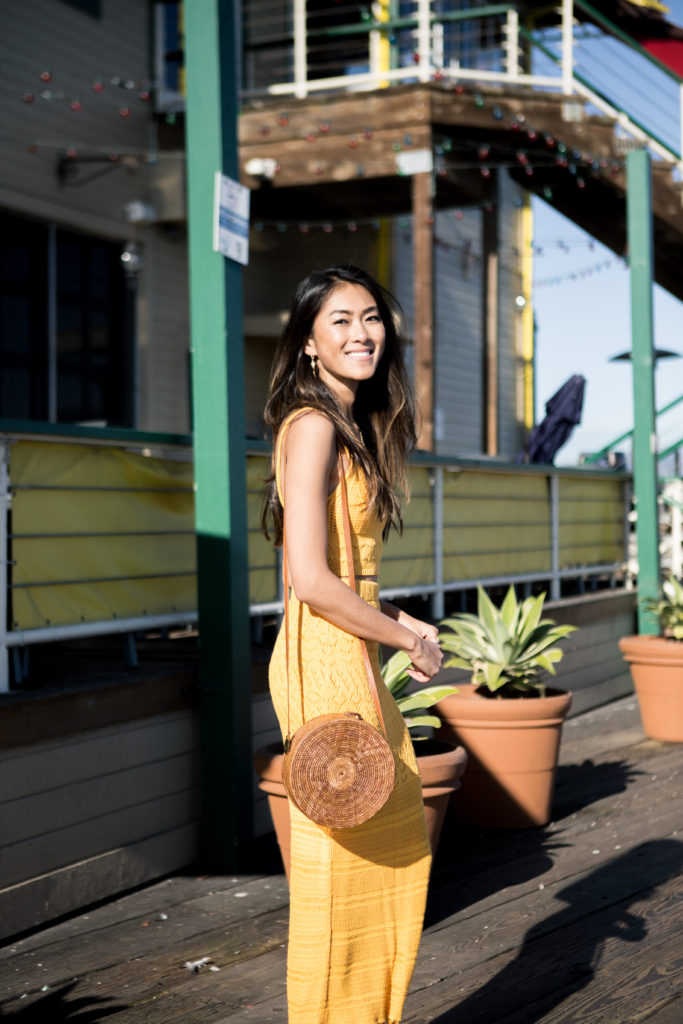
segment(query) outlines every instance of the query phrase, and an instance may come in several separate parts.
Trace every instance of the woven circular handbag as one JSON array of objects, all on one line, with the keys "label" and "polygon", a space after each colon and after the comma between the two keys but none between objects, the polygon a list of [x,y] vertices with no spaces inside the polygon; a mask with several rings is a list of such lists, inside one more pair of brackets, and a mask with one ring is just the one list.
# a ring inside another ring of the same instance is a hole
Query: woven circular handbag
[{"label": "woven circular handbag", "polygon": [[[325,714],[304,722],[292,737],[289,728],[289,594],[286,541],[283,535],[283,571],[285,610],[288,727],[283,762],[282,781],[289,798],[307,817],[318,824],[334,828],[350,828],[364,823],[376,814],[387,801],[394,787],[395,771],[394,757],[388,742],[374,675],[365,643],[359,638],[368,683],[382,729],[382,733],[355,712]],[[349,587],[355,588],[346,484],[340,455],[339,469],[345,545]]]},{"label": "woven circular handbag", "polygon": [[378,812],[391,794],[394,783],[394,760],[388,743],[379,731],[353,712],[318,716],[301,726],[294,736],[283,764],[283,784],[293,802],[309,818],[319,824],[336,828],[347,828],[363,824]]}]

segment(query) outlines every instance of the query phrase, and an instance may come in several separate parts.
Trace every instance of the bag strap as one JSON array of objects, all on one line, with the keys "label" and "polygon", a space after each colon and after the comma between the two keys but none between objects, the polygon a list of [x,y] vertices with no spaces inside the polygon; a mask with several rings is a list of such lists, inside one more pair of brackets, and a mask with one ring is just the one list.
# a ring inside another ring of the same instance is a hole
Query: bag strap
[{"label": "bag strap", "polygon": [[[289,591],[290,585],[285,527],[283,517],[283,536],[282,559],[283,591],[285,627],[285,645],[287,688],[287,734],[285,740],[285,753],[291,744],[290,701],[289,606]],[[342,510],[342,515],[348,584],[355,591],[355,575],[353,562],[347,490],[341,451],[338,456],[338,468]],[[375,679],[366,644],[362,638],[358,638],[360,645],[369,688],[377,713],[382,732],[386,738],[387,734]],[[303,718],[303,691],[302,693],[302,720]],[[299,665],[300,679],[302,675],[301,665]]]}]

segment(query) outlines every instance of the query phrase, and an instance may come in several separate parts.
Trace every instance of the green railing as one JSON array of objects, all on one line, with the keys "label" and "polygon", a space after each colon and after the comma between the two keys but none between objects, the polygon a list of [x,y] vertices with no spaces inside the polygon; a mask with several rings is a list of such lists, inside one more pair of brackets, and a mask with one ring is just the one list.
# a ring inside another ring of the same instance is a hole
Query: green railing
[{"label": "green railing", "polygon": [[[584,457],[582,461],[584,465],[592,465],[598,463],[607,456],[620,444],[632,438],[634,432],[633,428],[621,434],[598,451]],[[658,410],[656,414],[657,418],[663,415],[683,402],[683,394]],[[659,461],[676,452],[683,444],[683,438],[674,444],[669,446],[663,451],[658,454]]]}]

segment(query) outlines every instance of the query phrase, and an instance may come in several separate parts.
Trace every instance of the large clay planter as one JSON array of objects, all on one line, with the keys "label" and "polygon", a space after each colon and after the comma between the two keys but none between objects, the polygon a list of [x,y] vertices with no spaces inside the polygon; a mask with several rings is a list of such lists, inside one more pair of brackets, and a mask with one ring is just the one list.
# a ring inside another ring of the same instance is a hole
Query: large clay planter
[{"label": "large clay planter", "polygon": [[623,655],[629,665],[638,700],[644,733],[650,738],[673,742],[683,742],[683,642],[663,637],[632,635],[619,639],[619,645]]},{"label": "large clay planter", "polygon": [[[418,765],[422,777],[427,829],[432,853],[436,849],[451,794],[460,786],[460,779],[467,764],[467,755],[464,749],[442,741],[419,741],[415,747],[418,757]],[[267,793],[270,811],[286,875],[289,879],[290,853],[290,831],[289,804],[282,781],[282,745],[278,742],[259,749],[254,756],[254,767],[260,779],[258,787]]]},{"label": "large clay planter", "polygon": [[472,824],[500,828],[523,828],[543,826],[550,821],[562,726],[571,704],[571,693],[552,691],[545,697],[524,699],[483,697],[473,687],[463,687],[459,692],[440,701],[435,709],[444,724],[437,734],[438,738],[461,744],[468,753],[468,768],[461,787],[452,800],[453,810]]}]

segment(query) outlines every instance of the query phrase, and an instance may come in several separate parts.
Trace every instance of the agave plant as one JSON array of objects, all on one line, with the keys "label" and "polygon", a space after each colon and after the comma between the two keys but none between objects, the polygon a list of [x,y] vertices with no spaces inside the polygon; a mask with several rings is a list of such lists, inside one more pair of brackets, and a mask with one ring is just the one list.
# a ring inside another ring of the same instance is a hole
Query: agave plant
[{"label": "agave plant", "polygon": [[665,580],[662,586],[662,599],[646,599],[642,604],[658,618],[662,635],[679,641],[683,640],[683,584],[672,575]]},{"label": "agave plant", "polygon": [[509,589],[500,609],[495,606],[482,587],[478,588],[477,615],[462,613],[440,623],[449,630],[440,634],[441,647],[453,655],[444,665],[471,670],[473,685],[484,688],[499,697],[545,696],[544,673],[555,674],[555,664],[561,660],[563,652],[556,644],[576,628],[570,625],[557,625],[551,620],[541,618],[545,594],[518,602],[513,587]]},{"label": "agave plant", "polygon": [[[382,666],[381,673],[387,687],[394,698],[402,714],[407,727],[411,729],[425,726],[438,727],[442,724],[440,719],[434,715],[413,713],[426,711],[440,700],[457,692],[457,688],[450,685],[434,685],[406,695],[412,677],[407,674],[411,664],[410,658],[404,651],[396,651]],[[413,735],[413,739],[424,738]]]}]

